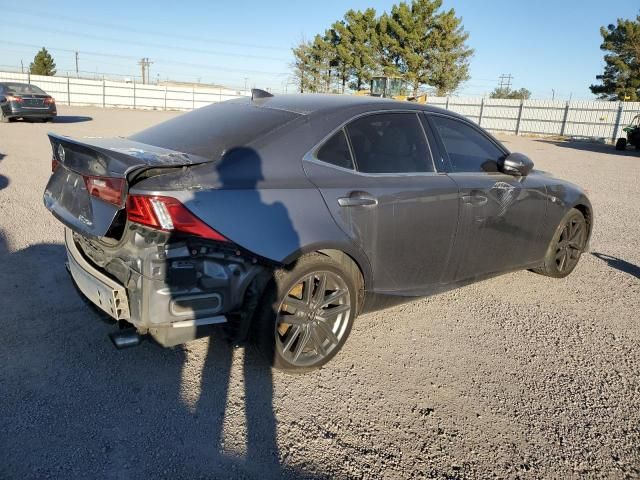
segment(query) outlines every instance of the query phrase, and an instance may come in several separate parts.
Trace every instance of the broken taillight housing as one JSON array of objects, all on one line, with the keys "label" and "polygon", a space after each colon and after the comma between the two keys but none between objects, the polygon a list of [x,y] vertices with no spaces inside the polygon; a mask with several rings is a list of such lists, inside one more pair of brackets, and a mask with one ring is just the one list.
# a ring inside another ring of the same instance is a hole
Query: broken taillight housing
[{"label": "broken taillight housing", "polygon": [[44,104],[48,105],[55,104],[55,99],[51,97],[46,97],[44,100]]},{"label": "broken taillight housing", "polygon": [[163,196],[129,195],[127,199],[127,216],[128,220],[151,228],[188,234],[221,242],[229,242],[229,240],[203,222],[175,198]]},{"label": "broken taillight housing", "polygon": [[102,200],[117,206],[122,206],[123,193],[125,181],[121,178],[88,176],[83,176],[87,190],[91,195]]}]

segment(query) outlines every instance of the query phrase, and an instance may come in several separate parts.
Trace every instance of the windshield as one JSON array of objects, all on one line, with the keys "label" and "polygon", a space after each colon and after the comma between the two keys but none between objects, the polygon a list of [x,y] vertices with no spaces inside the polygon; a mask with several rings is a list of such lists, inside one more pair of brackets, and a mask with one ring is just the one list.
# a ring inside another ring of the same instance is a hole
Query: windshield
[{"label": "windshield", "polygon": [[385,78],[374,78],[371,83],[371,94],[377,96],[384,96],[385,92]]},{"label": "windshield", "polygon": [[11,83],[5,83],[4,86],[7,93],[20,94],[28,94],[47,95],[44,91],[34,85],[29,84]]},{"label": "windshield", "polygon": [[387,96],[392,96],[405,95],[406,91],[403,80],[399,78],[390,78],[388,84]]}]

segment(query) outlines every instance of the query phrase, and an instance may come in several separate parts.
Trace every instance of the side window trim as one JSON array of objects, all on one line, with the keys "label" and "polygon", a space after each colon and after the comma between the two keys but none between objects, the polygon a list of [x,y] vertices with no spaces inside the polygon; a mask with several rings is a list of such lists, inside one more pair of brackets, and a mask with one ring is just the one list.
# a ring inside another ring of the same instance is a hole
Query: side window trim
[{"label": "side window trim", "polygon": [[[316,162],[329,167],[334,168],[353,173],[357,173],[357,165],[349,137],[345,128],[346,124],[344,124],[334,130],[315,146],[311,151],[304,155],[303,160]],[[336,135],[340,133],[341,131],[346,140],[353,168],[348,168],[344,167],[319,159],[317,155],[320,150]]]},{"label": "side window trim", "polygon": [[[415,110],[389,110],[383,111],[368,112],[357,116],[344,123],[341,128],[345,131],[350,149],[355,170],[355,173],[368,176],[382,176],[391,177],[395,176],[426,175],[432,175],[438,173],[427,133],[420,119],[421,111]],[[431,163],[434,171],[428,172],[415,171],[411,172],[391,172],[379,173],[363,172],[359,170],[357,163],[357,158],[353,149],[351,138],[348,130],[348,126],[355,121],[366,117],[386,114],[408,114],[413,115],[421,130],[427,149],[428,157],[426,161]]]},{"label": "side window trim", "polygon": [[[410,109],[387,109],[364,112],[356,115],[344,121],[329,133],[303,156],[301,160],[317,163],[327,167],[362,176],[396,177],[409,176],[429,176],[438,175],[442,172],[437,169],[435,161],[434,152],[429,142],[429,137],[420,119],[422,115],[430,113],[424,110]],[[357,162],[353,153],[353,148],[346,127],[352,122],[356,120],[367,116],[379,114],[388,114],[390,113],[407,113],[415,115],[422,128],[434,168],[434,172],[382,173],[368,173],[357,170]],[[341,130],[344,131],[349,147],[354,169],[349,169],[332,164],[318,159],[316,155],[320,148],[334,135]],[[433,135],[436,142],[437,136]]]},{"label": "side window trim", "polygon": [[466,174],[470,173],[484,175],[497,175],[495,174],[505,175],[501,172],[455,172],[447,151],[441,138],[436,126],[433,122],[433,117],[442,117],[452,121],[456,121],[471,128],[488,140],[499,150],[506,156],[510,153],[501,145],[497,143],[495,139],[481,130],[478,126],[467,120],[454,117],[443,113],[425,112],[429,125],[438,145],[441,157],[445,162],[447,166],[447,174],[457,174],[461,173]]}]

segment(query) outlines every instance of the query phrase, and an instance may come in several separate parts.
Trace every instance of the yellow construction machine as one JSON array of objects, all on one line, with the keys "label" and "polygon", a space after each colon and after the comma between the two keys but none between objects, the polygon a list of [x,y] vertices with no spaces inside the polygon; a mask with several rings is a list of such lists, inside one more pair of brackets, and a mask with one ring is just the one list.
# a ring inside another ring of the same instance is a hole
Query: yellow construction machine
[{"label": "yellow construction machine", "polygon": [[410,86],[401,77],[385,76],[377,76],[372,78],[371,85],[369,90],[361,90],[355,93],[356,95],[367,96],[373,96],[387,98],[391,98],[397,100],[421,103],[427,103],[427,95],[412,96],[407,94],[410,90]]}]

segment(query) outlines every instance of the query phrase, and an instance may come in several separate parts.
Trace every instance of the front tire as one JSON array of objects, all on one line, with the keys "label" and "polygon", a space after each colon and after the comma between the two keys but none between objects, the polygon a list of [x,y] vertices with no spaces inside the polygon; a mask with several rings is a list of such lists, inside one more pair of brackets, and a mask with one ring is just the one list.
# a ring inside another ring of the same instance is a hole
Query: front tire
[{"label": "front tire", "polygon": [[585,247],[588,233],[587,224],[583,213],[573,207],[565,216],[560,223],[550,243],[545,256],[544,262],[542,266],[533,270],[537,273],[554,278],[562,278],[568,276],[575,268]]},{"label": "front tire", "polygon": [[625,138],[618,138],[615,145],[615,149],[619,151],[623,151],[626,150],[627,144],[627,139]]},{"label": "front tire", "polygon": [[301,373],[317,369],[332,359],[340,350],[346,341],[351,329],[357,313],[358,286],[349,269],[327,256],[320,254],[312,254],[299,259],[291,269],[282,269],[275,272],[273,280],[267,288],[256,319],[256,342],[261,352],[274,368],[293,373]]}]

